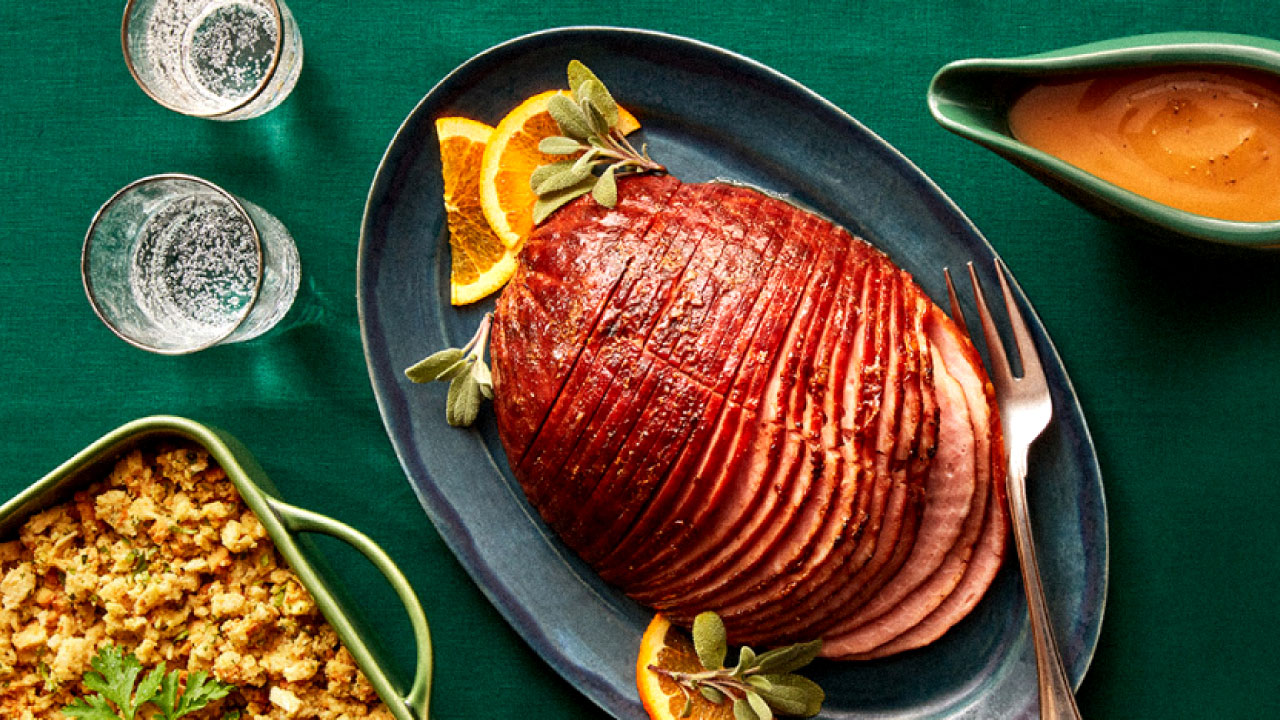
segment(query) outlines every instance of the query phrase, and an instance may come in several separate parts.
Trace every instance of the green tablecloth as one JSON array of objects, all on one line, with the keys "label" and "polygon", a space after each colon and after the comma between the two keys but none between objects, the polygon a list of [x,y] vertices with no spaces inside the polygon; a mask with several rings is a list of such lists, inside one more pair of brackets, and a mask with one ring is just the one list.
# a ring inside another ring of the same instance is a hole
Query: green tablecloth
[{"label": "green tablecloth", "polygon": [[[356,249],[365,194],[382,152],[401,119],[440,77],[475,53],[514,35],[562,24],[615,24],[670,31],[724,46],[775,67],[831,99],[911,157],[969,214],[1007,261],[1041,314],[1074,380],[1097,443],[1110,512],[1111,584],[1100,647],[1079,696],[1085,717],[1276,717],[1280,713],[1277,527],[1280,408],[1280,264],[1275,256],[1215,258],[1161,247],[1085,213],[995,157],[939,129],[928,116],[922,96],[930,75],[944,62],[961,57],[1016,55],[1119,35],[1178,29],[1222,30],[1280,37],[1274,2],[1143,1],[1063,3],[1046,0],[866,3],[594,2],[493,3],[486,0],[292,2],[306,46],[305,68],[293,96],[267,117],[232,125],[186,118],[156,106],[135,86],[122,61],[118,30],[123,1],[10,2],[0,4],[0,458],[0,496],[12,494],[109,429],[129,419],[158,412],[181,414],[228,429],[253,450],[288,500],[357,525],[385,547],[415,583],[434,627],[438,661],[435,718],[596,717],[599,712],[538,660],[487,603],[428,524],[398,466],[377,414],[361,352],[355,300]],[[210,179],[274,212],[297,238],[314,311],[293,329],[247,344],[176,358],[148,355],[117,340],[91,313],[76,273],[80,243],[93,212],[114,190],[137,177],[164,171],[188,172]],[[390,641],[407,630],[392,596],[350,552],[328,544],[364,598],[379,632]],[[412,663],[406,648],[395,655],[402,670]]]}]

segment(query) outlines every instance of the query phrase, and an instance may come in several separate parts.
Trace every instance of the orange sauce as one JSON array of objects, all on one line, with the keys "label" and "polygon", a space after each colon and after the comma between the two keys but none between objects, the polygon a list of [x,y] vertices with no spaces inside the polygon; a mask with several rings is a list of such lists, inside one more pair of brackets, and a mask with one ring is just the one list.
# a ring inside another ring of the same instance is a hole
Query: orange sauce
[{"label": "orange sauce", "polygon": [[1064,78],[1033,87],[1015,102],[1008,118],[1015,138],[1117,185],[1161,203],[1204,216],[1247,222],[1280,220],[1280,77],[1260,72],[1237,69],[1181,67],[1147,69]]}]

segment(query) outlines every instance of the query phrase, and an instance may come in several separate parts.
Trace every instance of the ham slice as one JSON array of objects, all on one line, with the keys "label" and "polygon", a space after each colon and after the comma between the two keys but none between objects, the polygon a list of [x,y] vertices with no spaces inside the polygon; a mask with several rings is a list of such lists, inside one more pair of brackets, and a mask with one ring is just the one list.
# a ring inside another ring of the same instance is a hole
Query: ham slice
[{"label": "ham slice", "polygon": [[[648,177],[631,180],[613,211],[584,202],[567,207],[539,229],[539,241],[527,243],[520,257],[520,279],[511,295],[525,294],[529,302],[542,310],[542,322],[529,322],[533,318],[521,317],[504,302],[500,313],[509,320],[495,324],[491,349],[495,385],[503,385],[505,394],[494,399],[495,413],[506,452],[513,465],[522,457],[551,409],[588,336],[636,252],[663,210],[677,211],[668,202],[681,183],[670,177]],[[503,370],[535,361],[541,369],[535,373],[507,373]],[[572,276],[572,286],[565,283]]]},{"label": "ham slice", "polygon": [[811,278],[807,302],[802,304],[766,389],[757,441],[752,444],[748,467],[756,470],[745,478],[725,477],[726,482],[732,481],[728,497],[719,514],[676,553],[653,580],[631,586],[629,594],[662,610],[673,599],[681,599],[706,584],[709,578],[728,573],[736,575],[766,554],[775,552],[789,521],[808,515],[805,500],[815,478],[809,465],[809,447],[797,430],[797,416],[804,404],[804,389],[814,370],[813,356],[820,339],[835,293],[847,248],[824,237],[811,239],[820,253],[818,269]]},{"label": "ham slice", "polygon": [[[823,449],[824,482],[833,484],[830,501],[821,517],[821,526],[804,545],[793,544],[791,554],[774,556],[756,569],[753,581],[722,588],[716,600],[721,616],[729,627],[744,627],[754,623],[755,618],[792,599],[798,586],[828,562],[854,518],[858,485],[857,469],[841,452]],[[821,393],[810,393],[809,433],[820,433],[822,448],[836,447],[840,434],[839,423],[844,383],[847,377],[850,353],[860,352],[865,338],[865,307],[870,293],[866,281],[869,268],[863,265],[845,273],[822,343]]]},{"label": "ham slice", "polygon": [[[970,612],[993,581],[1006,553],[1009,521],[1005,484],[996,480],[1005,476],[1002,434],[998,416],[989,410],[995,408],[994,391],[991,384],[971,371],[980,365],[976,353],[955,326],[935,318],[935,331],[951,358],[952,365],[963,378],[968,406],[990,413],[985,426],[975,421],[975,434],[981,426],[988,430],[987,441],[979,446],[979,477],[989,477],[987,501],[983,509],[980,533],[962,568],[959,581],[936,607],[907,630],[871,650],[849,655],[853,659],[873,659],[920,647],[934,641]],[[940,578],[953,578],[955,572],[945,568],[936,575]],[[961,555],[955,552],[947,557],[954,564]],[[961,539],[956,545],[962,548],[965,541]]]},{"label": "ham slice", "polygon": [[877,264],[871,263],[862,271],[857,304],[850,299],[844,315],[825,406],[828,415],[823,438],[827,447],[836,447],[841,479],[840,496],[808,565],[777,579],[773,591],[754,594],[738,605],[722,606],[720,611],[727,622],[734,625],[743,642],[754,642],[752,634],[763,632],[769,637],[781,617],[784,623],[792,622],[788,618],[826,595],[822,589],[832,587],[831,580],[841,568],[848,567],[847,559],[857,546],[865,526],[871,492],[861,465],[858,441],[861,437],[841,428],[848,402],[859,400],[864,361],[877,353],[876,314],[882,275]]},{"label": "ham slice", "polygon": [[999,422],[988,382],[972,344],[887,256],[824,219],[748,188],[723,184],[685,185],[671,177],[639,177],[620,180],[617,208],[604,209],[588,197],[565,206],[529,238],[495,315],[492,350],[498,430],[514,473],[541,519],[605,578],[635,599],[686,623],[704,609],[721,613],[732,641],[760,646],[823,637],[828,656],[858,659],[881,657],[930,643],[970,612],[992,581],[1006,551],[1007,522]]},{"label": "ham slice", "polygon": [[[704,453],[693,474],[691,490],[682,497],[685,502],[668,525],[672,532],[653,539],[664,543],[641,553],[641,561],[615,580],[634,596],[660,589],[664,582],[677,578],[692,563],[713,552],[744,523],[759,528],[758,503],[776,504],[766,481],[779,463],[784,462],[786,428],[778,421],[785,415],[790,385],[802,359],[799,350],[822,309],[820,295],[813,290],[830,284],[829,268],[818,262],[823,249],[806,234],[816,225],[816,218],[806,218],[803,225],[791,224],[790,229],[804,240],[805,256],[815,258],[814,271],[797,292],[800,301],[793,314],[769,317],[768,335],[760,337],[760,352],[746,356],[747,364],[730,393],[730,402],[741,396],[746,413],[739,414],[739,425],[717,439],[731,446],[725,457],[716,452]],[[612,581],[615,577],[609,568],[601,568],[602,576]]]},{"label": "ham slice", "polygon": [[[936,456],[925,484],[926,505],[921,522],[922,528],[903,571],[876,596],[829,631],[824,638],[823,655],[838,657],[874,647],[898,634],[893,630],[913,611],[901,601],[930,576],[954,545],[969,515],[976,484],[975,441],[971,417],[961,385],[948,374],[940,373],[937,378],[937,397],[941,419]],[[935,366],[942,365],[941,357],[935,347],[932,358]]]},{"label": "ham slice", "polygon": [[742,334],[746,342],[729,340],[732,379],[728,383],[728,401],[722,405],[713,427],[683,447],[671,473],[632,527],[602,535],[581,553],[607,578],[623,573],[636,578],[647,568],[662,565],[654,562],[666,549],[677,545],[685,532],[715,507],[725,486],[714,486],[712,474],[700,469],[719,467],[741,456],[741,447],[750,440],[743,432],[754,421],[756,404],[743,402],[744,398],[756,398],[762,381],[759,369],[777,355],[790,318],[799,303],[803,284],[799,281],[809,273],[816,255],[810,247],[780,242],[797,220],[808,220],[788,205],[763,214],[751,233],[765,237],[778,258],[768,282],[764,285]]}]

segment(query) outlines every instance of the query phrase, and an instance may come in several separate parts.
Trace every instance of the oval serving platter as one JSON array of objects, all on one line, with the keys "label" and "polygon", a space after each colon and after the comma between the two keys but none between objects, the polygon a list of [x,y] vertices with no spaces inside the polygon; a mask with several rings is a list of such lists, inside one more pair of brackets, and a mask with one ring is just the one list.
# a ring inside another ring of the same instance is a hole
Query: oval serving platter
[{"label": "oval serving platter", "polygon": [[[364,217],[359,254],[358,297],[365,354],[383,421],[408,479],[440,534],[493,604],[546,662],[601,707],[619,719],[647,718],[634,689],[634,657],[650,613],[603,582],[547,530],[512,478],[487,407],[472,430],[451,429],[444,421],[445,386],[413,386],[402,371],[436,349],[464,344],[494,300],[459,309],[449,305],[449,263],[435,118],[458,114],[494,124],[524,97],[565,85],[565,65],[575,57],[591,67],[641,121],[651,154],[685,182],[725,178],[752,184],[809,206],[883,249],[937,300],[946,301],[941,269],[973,261],[994,288],[994,250],[940,190],[906,158],[847,114],[803,86],[752,60],[709,45],[661,33],[613,28],[564,28],[524,36],[489,49],[461,65],[427,94],[394,136],[373,182]],[[1036,681],[1020,578],[1011,557],[988,595],[969,617],[931,647],[870,663],[818,662],[808,672],[828,691],[823,718],[1032,718],[1036,708]],[[1108,553],[1105,504],[1096,456],[1080,407],[1053,345],[1019,289],[1014,288],[1040,348],[1053,392],[1056,418],[1032,452],[1030,500],[1050,604],[1070,675],[1078,686],[1096,646],[1105,597]]]}]

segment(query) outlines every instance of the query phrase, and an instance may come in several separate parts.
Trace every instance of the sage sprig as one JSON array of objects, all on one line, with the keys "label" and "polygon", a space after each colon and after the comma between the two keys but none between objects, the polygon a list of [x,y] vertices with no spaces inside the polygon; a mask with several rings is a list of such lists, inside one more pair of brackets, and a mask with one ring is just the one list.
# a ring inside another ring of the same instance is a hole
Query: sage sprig
[{"label": "sage sprig", "polygon": [[482,399],[493,399],[493,389],[491,372],[484,359],[493,315],[487,312],[472,339],[461,348],[450,348],[436,352],[406,370],[405,375],[414,383],[449,382],[449,388],[446,401],[446,421],[454,427],[469,427],[477,418]]},{"label": "sage sprig", "polygon": [[749,647],[742,647],[736,664],[731,669],[724,665],[728,652],[727,636],[722,619],[713,612],[703,612],[695,618],[692,629],[694,649],[704,670],[695,672],[674,671],[650,665],[649,669],[674,681],[684,694],[685,704],[681,717],[688,717],[692,713],[693,693],[697,692],[713,704],[732,703],[735,720],[770,720],[777,715],[809,717],[817,715],[825,698],[823,691],[815,682],[794,673],[815,659],[821,649],[821,640],[781,647],[757,654]]},{"label": "sage sprig", "polygon": [[572,60],[567,68],[571,95],[556,95],[549,101],[548,111],[557,124],[562,135],[543,138],[538,149],[545,154],[572,157],[537,168],[530,177],[530,186],[537,196],[533,214],[534,223],[538,225],[563,205],[589,192],[597,202],[612,209],[617,204],[617,176],[635,173],[665,171],[665,167],[652,160],[645,144],[638,151],[618,127],[620,114],[616,102],[604,84],[580,61]]}]

